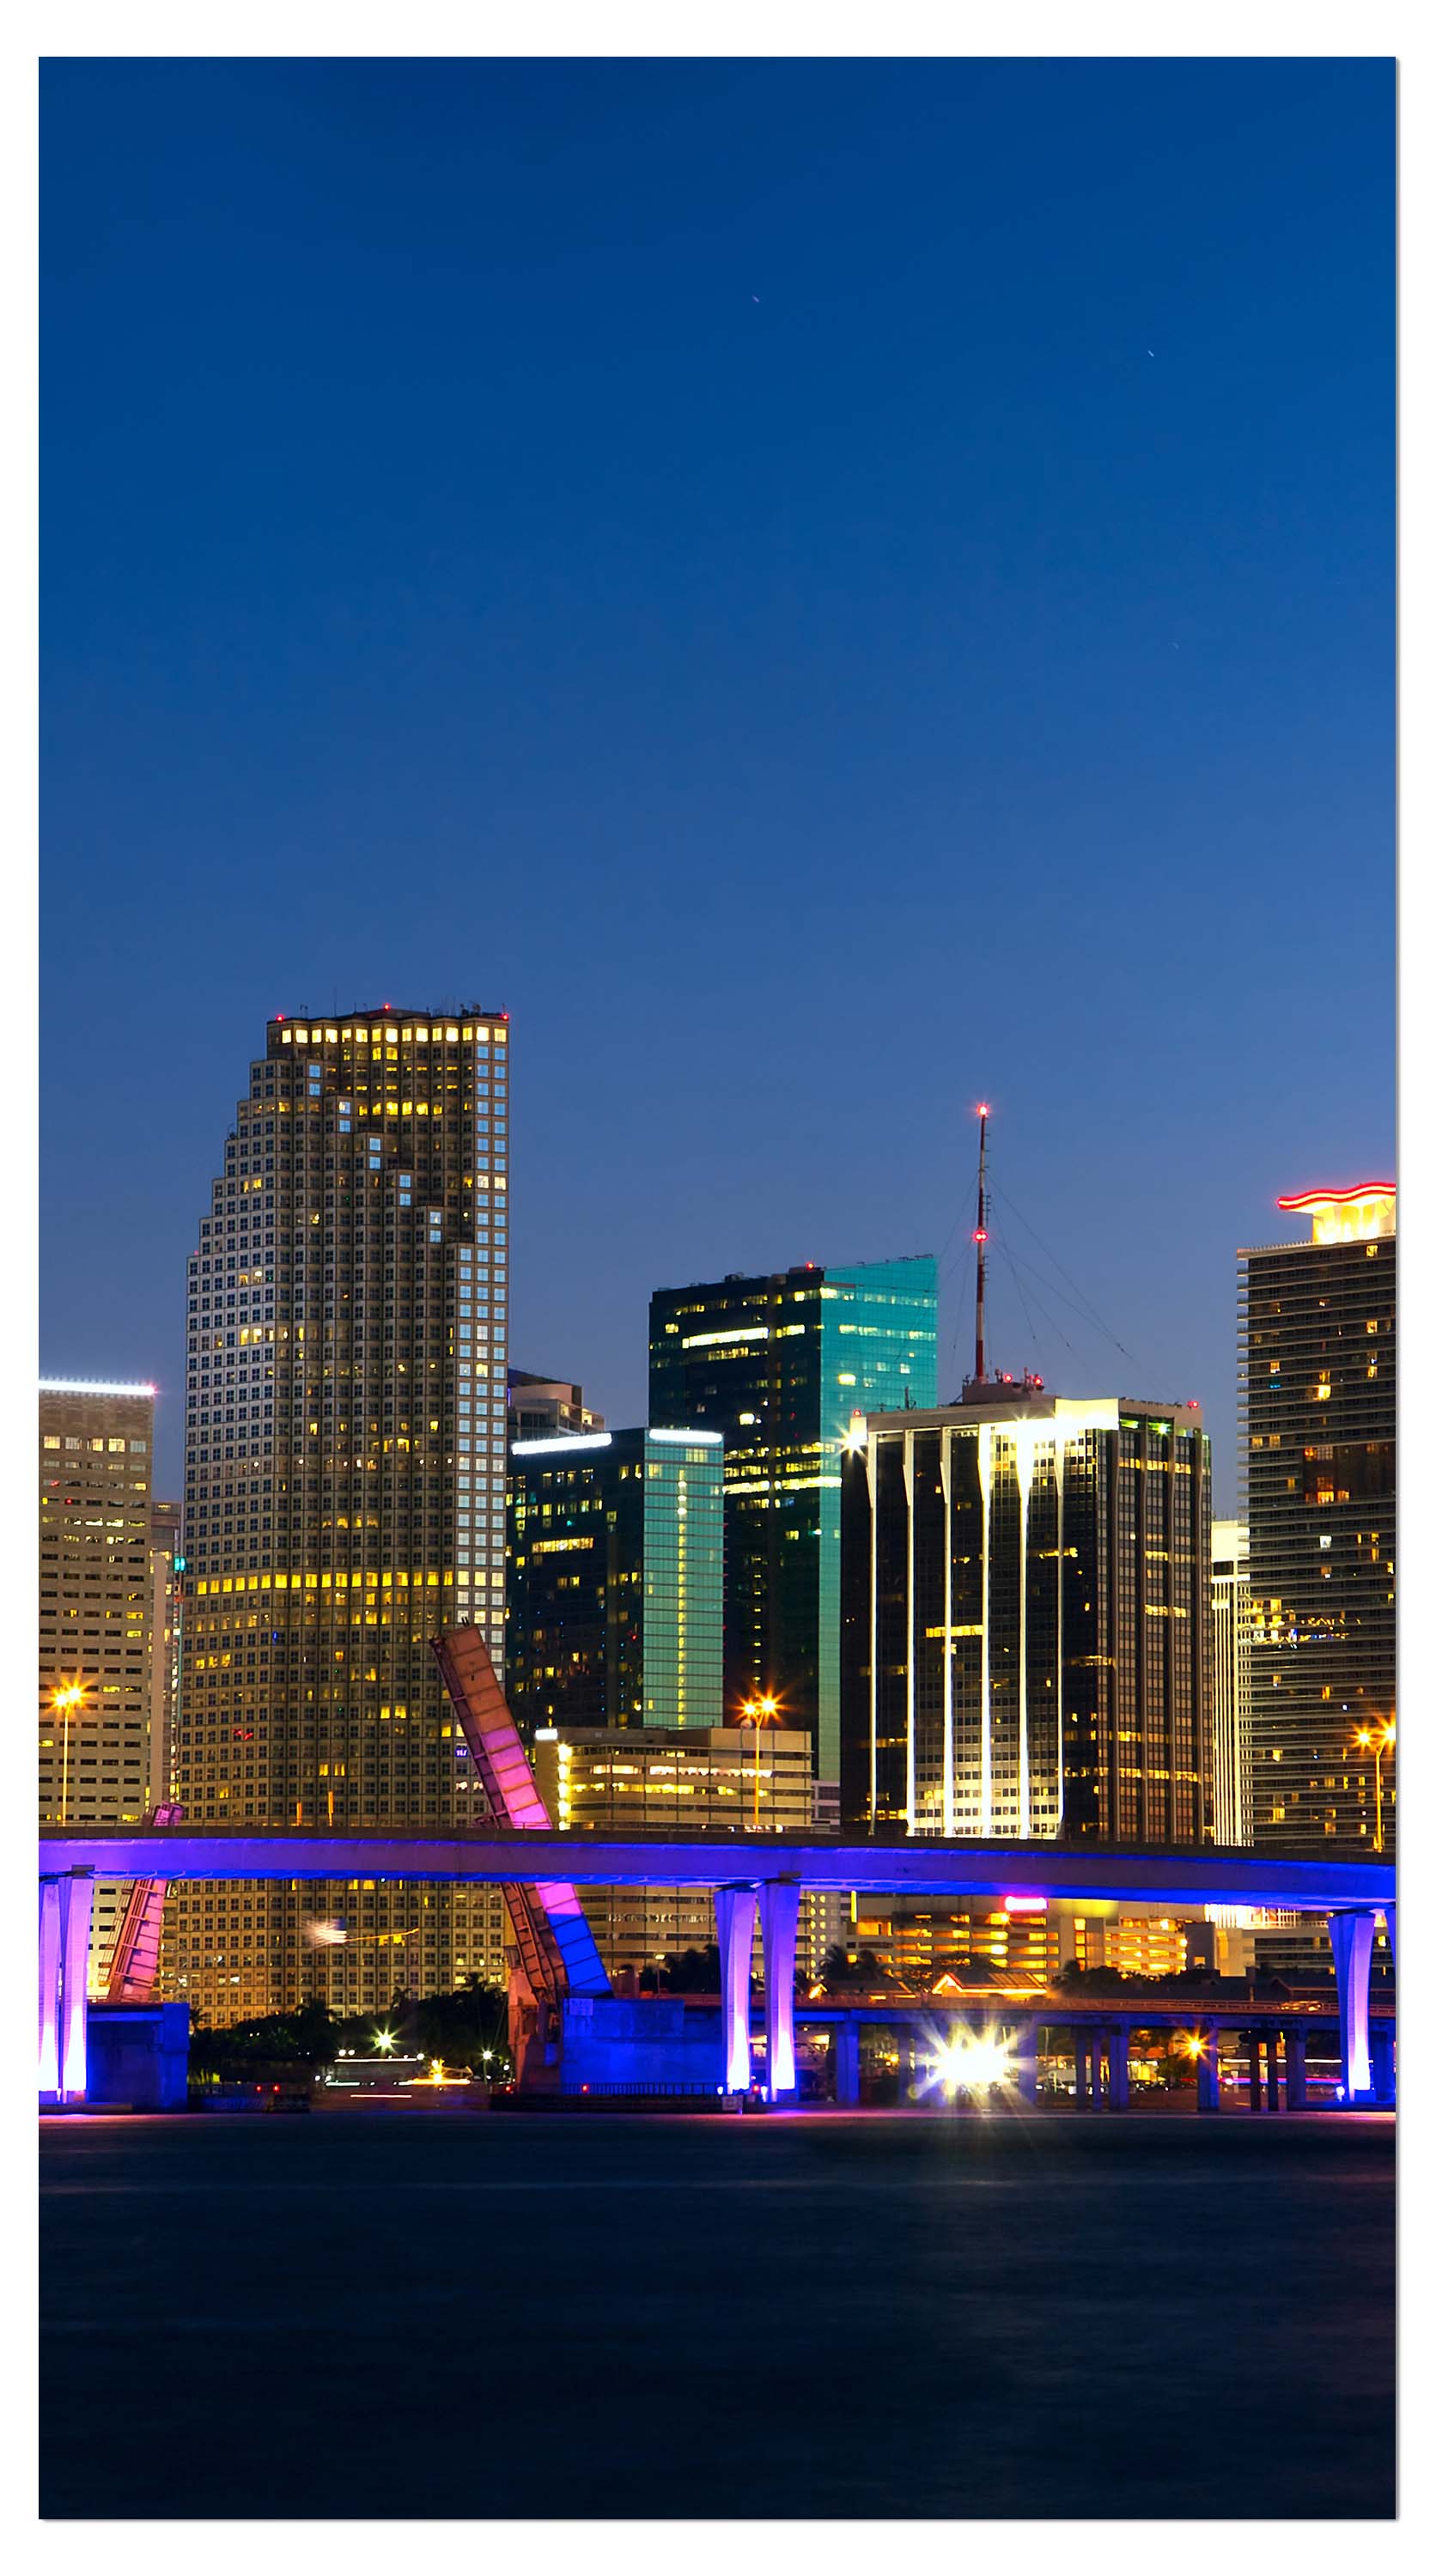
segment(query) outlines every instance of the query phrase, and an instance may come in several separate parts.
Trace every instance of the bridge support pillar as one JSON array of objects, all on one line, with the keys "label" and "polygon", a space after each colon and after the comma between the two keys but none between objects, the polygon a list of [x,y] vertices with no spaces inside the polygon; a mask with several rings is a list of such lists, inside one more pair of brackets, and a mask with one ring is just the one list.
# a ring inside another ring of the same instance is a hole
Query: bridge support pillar
[{"label": "bridge support pillar", "polygon": [[794,2015],[794,1983],[796,1968],[796,1943],[801,1891],[796,1879],[761,1881],[758,1896],[763,1947],[767,2049],[767,2091],[770,2102],[795,2094],[797,2087]]},{"label": "bridge support pillar", "polygon": [[838,2023],[834,2036],[837,2105],[842,2108],[857,2108],[860,2100],[860,2026],[855,2022],[848,2020]]},{"label": "bridge support pillar", "polygon": [[1249,2031],[1246,2036],[1248,2108],[1254,2113],[1260,2113],[1262,2106],[1261,2071],[1261,2041],[1259,2032]]},{"label": "bridge support pillar", "polygon": [[1284,2035],[1286,2067],[1286,2108],[1289,2112],[1307,2109],[1308,2104],[1306,2060],[1306,2032],[1288,2025]]},{"label": "bridge support pillar", "polygon": [[93,1871],[80,1868],[40,1882],[39,1947],[39,2091],[42,2097],[62,2104],[84,2102],[87,2089],[87,1984],[94,1883]]},{"label": "bridge support pillar", "polygon": [[897,2064],[898,2101],[900,2108],[908,2105],[912,2097],[915,2075],[915,2044],[911,2023],[903,2022],[898,2025],[894,2034]]},{"label": "bridge support pillar", "polygon": [[720,1961],[721,2014],[724,2090],[731,2093],[748,2093],[752,2079],[751,2030],[751,1981],[753,1937],[757,1900],[756,1890],[750,1885],[716,1889],[714,1899]]},{"label": "bridge support pillar", "polygon": [[1375,2103],[1382,2108],[1394,2107],[1395,2098],[1394,2049],[1394,2027],[1388,2022],[1376,2022],[1370,2027],[1369,2040],[1372,2070],[1372,2096]]},{"label": "bridge support pillar", "polygon": [[1109,2028],[1107,2035],[1108,2065],[1108,2088],[1107,2107],[1113,2111],[1129,2107],[1129,2027],[1122,2025]]},{"label": "bridge support pillar", "polygon": [[1279,2034],[1273,2027],[1266,2033],[1266,2107],[1269,2112],[1276,2113],[1280,2110]]},{"label": "bridge support pillar", "polygon": [[1089,2034],[1075,2029],[1072,2035],[1074,2063],[1075,2102],[1078,2108],[1089,2107],[1091,2099],[1092,2056],[1089,2052]]},{"label": "bridge support pillar", "polygon": [[1201,2050],[1196,2060],[1197,2084],[1197,2106],[1199,2114],[1218,2114],[1220,2110],[1220,2035],[1216,2025],[1199,2029],[1198,2035],[1202,2043]]},{"label": "bridge support pillar", "polygon": [[41,1878],[39,1887],[38,2091],[42,2099],[55,2100],[59,2098],[61,2041],[60,2036],[62,1934],[61,1881],[57,1878]]},{"label": "bridge support pillar", "polygon": [[1340,2042],[1343,2094],[1348,2107],[1370,2093],[1372,2080],[1368,2032],[1368,2005],[1370,1965],[1374,1934],[1374,1912],[1367,1910],[1330,1914],[1329,1927],[1335,1970],[1340,2020]]}]

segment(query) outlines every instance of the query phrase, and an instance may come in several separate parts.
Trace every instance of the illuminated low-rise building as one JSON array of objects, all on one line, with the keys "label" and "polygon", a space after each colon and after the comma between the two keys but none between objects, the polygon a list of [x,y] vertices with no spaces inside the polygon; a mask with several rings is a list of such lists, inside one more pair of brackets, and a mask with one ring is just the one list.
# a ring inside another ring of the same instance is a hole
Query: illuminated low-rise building
[{"label": "illuminated low-rise building", "polygon": [[869,1416],[853,1426],[843,1466],[843,1814],[849,1830],[1184,1845],[1211,1838],[1209,1453],[1198,1407],[1109,1398],[1062,1400],[1040,1389],[975,1381],[956,1405]]},{"label": "illuminated low-rise building", "polygon": [[509,1454],[507,1696],[516,1721],[527,1740],[554,1726],[708,1729],[722,1722],[723,1450],[718,1432],[655,1427],[512,1441]]},{"label": "illuminated low-rise building", "polygon": [[[563,1727],[538,1730],[532,1756],[536,1785],[558,1830],[618,1835],[807,1833],[813,1826],[812,1742],[805,1731],[767,1725],[698,1728],[648,1725],[638,1728]],[[708,1890],[649,1886],[632,1889],[582,1889],[582,1899],[599,1951],[612,1975],[708,1946],[715,1938],[712,1896]],[[832,1900],[806,1895],[800,1920],[800,1957],[805,1968],[819,1955]]]}]

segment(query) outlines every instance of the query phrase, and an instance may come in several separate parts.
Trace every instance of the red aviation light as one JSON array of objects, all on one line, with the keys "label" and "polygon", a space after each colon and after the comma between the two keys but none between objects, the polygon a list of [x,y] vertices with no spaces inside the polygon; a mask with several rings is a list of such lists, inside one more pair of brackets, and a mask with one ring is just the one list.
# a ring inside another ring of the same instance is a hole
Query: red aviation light
[{"label": "red aviation light", "polygon": [[988,1233],[986,1228],[979,1228],[974,1230],[972,1237],[973,1243],[984,1244],[988,1239]]},{"label": "red aviation light", "polygon": [[991,1114],[990,1102],[982,1101],[976,1105],[975,1115],[985,1118]]}]

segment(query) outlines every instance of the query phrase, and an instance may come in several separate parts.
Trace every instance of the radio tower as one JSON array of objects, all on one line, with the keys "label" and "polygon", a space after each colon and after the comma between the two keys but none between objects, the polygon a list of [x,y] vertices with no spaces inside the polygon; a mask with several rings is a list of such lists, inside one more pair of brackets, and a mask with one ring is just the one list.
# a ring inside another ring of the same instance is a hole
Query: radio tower
[{"label": "radio tower", "polygon": [[977,1250],[976,1297],[976,1335],[974,1383],[979,1386],[985,1384],[985,1249],[987,1240],[986,1213],[986,1141],[990,1104],[984,1101],[978,1104],[979,1130],[979,1162],[977,1222],[972,1238]]}]

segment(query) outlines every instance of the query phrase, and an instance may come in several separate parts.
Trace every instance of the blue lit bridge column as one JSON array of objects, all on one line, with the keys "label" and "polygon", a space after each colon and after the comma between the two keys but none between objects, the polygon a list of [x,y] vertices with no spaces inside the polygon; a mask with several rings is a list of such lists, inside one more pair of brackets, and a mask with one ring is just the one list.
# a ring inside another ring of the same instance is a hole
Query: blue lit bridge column
[{"label": "blue lit bridge column", "polygon": [[1370,1965],[1374,1939],[1375,1911],[1333,1912],[1328,1919],[1338,1995],[1342,2081],[1345,2102],[1349,2106],[1371,2092],[1372,2076],[1368,2029],[1368,2008]]},{"label": "blue lit bridge column", "polygon": [[723,2089],[730,2093],[748,2093],[752,2078],[751,2039],[751,1971],[757,1892],[751,1884],[715,1889],[714,1900],[720,1964]]},{"label": "blue lit bridge column", "polygon": [[39,2091],[42,2098],[59,2103],[84,2102],[87,2088],[87,1979],[94,1886],[94,1871],[80,1868],[40,1882],[39,1953]]},{"label": "blue lit bridge column", "polygon": [[797,2086],[794,2011],[797,1930],[801,1891],[796,1879],[761,1881],[758,1893],[763,1944],[767,2059],[767,2091],[770,2102],[795,2093]]}]

